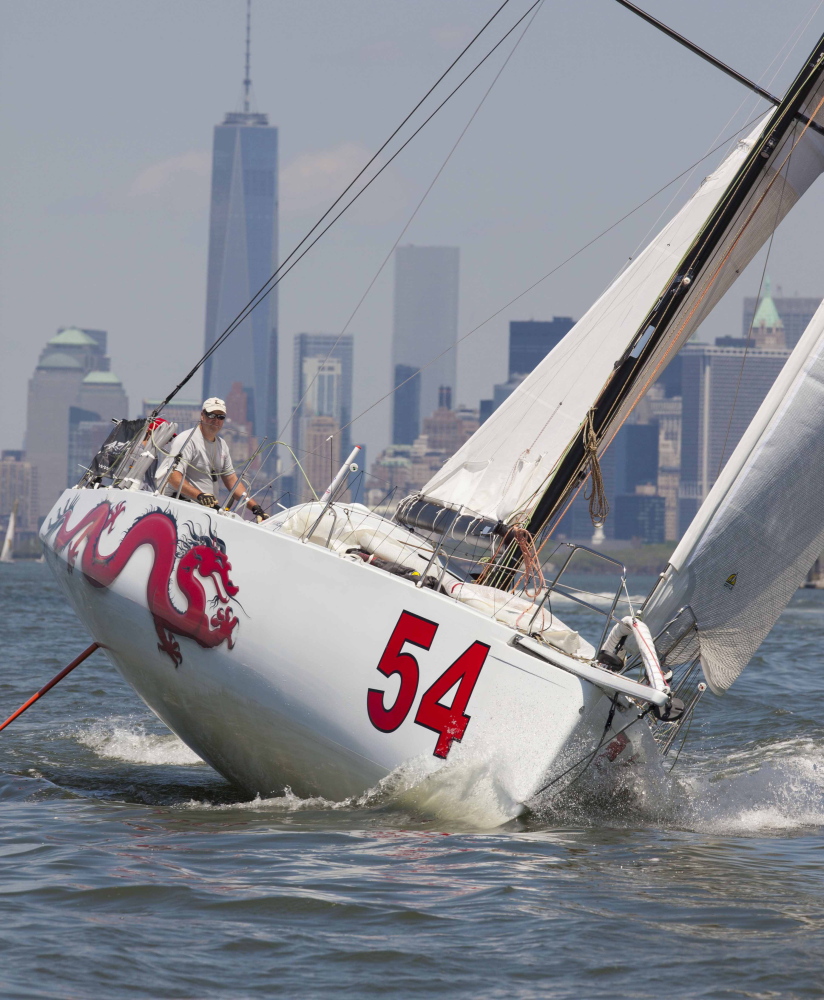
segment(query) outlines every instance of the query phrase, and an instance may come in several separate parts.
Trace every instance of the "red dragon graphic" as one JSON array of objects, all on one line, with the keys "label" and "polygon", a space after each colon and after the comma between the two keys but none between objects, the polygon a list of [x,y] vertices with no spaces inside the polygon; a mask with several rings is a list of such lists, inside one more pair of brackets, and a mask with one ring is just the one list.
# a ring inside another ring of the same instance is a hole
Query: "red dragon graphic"
[{"label": "red dragon graphic", "polygon": [[[220,607],[210,617],[204,588],[199,578],[212,578],[218,595],[209,601],[213,610],[218,604],[226,605],[239,591],[228,576],[232,566],[226,556],[224,543],[214,534],[198,534],[193,524],[189,523],[191,538],[178,538],[177,522],[171,514],[158,508],[141,516],[129,527],[118,546],[111,554],[103,556],[99,552],[101,539],[115,530],[115,523],[125,508],[125,503],[112,504],[106,500],[93,508],[75,524],[69,524],[74,504],[69,504],[46,529],[46,537],[55,534],[53,549],[58,554],[64,549],[69,572],[75,568],[82,543],[86,543],[79,561],[79,567],[92,586],[108,588],[123,570],[135,552],[143,545],[149,545],[155,554],[147,585],[147,603],[160,641],[157,647],[169,656],[176,668],[184,659],[174,634],[192,639],[204,648],[215,648],[225,641],[230,649],[234,646],[234,631],[239,623],[231,607]],[[175,581],[187,600],[187,609],[181,612],[171,601],[170,586],[177,559]]]}]

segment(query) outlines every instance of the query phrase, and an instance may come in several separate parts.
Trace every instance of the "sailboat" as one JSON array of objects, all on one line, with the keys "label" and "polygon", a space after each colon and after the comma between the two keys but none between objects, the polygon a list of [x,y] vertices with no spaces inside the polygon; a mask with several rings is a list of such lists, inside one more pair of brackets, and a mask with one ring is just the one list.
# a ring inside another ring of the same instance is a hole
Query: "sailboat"
[{"label": "sailboat", "polygon": [[[227,508],[216,511],[138,488],[135,464],[148,423],[121,421],[82,481],[59,498],[40,529],[47,560],[84,625],[149,708],[205,761],[251,794],[296,793],[340,800],[397,779],[414,788],[431,808],[454,807],[492,823],[514,816],[548,788],[559,788],[593,762],[608,769],[626,760],[655,760],[668,753],[708,687],[718,695],[730,686],[751,657],[824,546],[824,311],[820,308],[643,607],[633,604],[623,567],[604,557],[616,573],[615,595],[603,607],[567,582],[581,547],[572,545],[551,582],[542,577],[543,548],[579,490],[591,488],[595,520],[601,518],[599,457],[647,390],[824,168],[824,37],[773,110],[730,151],[679,212],[616,279],[561,342],[416,496],[404,498],[391,518],[339,499],[348,468],[345,464],[322,498],[253,524]],[[573,601],[597,616],[598,626],[586,637],[555,613]]]},{"label": "sailboat", "polygon": [[16,520],[18,501],[15,500],[10,514],[2,548],[0,548],[0,563],[10,563],[14,561],[14,538],[16,526]]}]

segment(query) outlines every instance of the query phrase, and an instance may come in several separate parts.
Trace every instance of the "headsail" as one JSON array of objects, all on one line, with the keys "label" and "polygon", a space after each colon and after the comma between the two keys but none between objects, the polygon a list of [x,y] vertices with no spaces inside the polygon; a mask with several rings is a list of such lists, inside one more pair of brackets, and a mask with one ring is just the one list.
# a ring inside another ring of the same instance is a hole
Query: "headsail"
[{"label": "headsail", "polygon": [[676,550],[665,575],[648,602],[643,615],[654,636],[683,611],[697,627],[698,650],[705,676],[712,690],[721,694],[739,676],[824,548],[824,307],[822,303]]},{"label": "headsail", "polygon": [[796,118],[799,111],[824,124],[824,36],[776,110],[728,155],[675,217],[619,277],[549,355],[426,485],[420,496],[436,505],[487,519],[528,524],[535,532],[557,513],[586,470],[585,429],[592,411],[592,423],[602,450],[652,382],[701,323],[778,224],[824,168],[824,136]]}]

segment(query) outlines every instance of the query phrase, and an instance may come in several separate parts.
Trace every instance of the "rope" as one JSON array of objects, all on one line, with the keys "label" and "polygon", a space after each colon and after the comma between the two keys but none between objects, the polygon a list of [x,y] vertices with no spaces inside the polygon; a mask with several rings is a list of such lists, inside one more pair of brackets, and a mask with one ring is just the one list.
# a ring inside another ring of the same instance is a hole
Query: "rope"
[{"label": "rope", "polygon": [[602,527],[610,510],[598,455],[598,439],[594,424],[594,407],[588,411],[584,431],[585,461],[589,461],[591,492],[585,493],[585,497],[589,502],[589,512],[593,527]]},{"label": "rope", "polygon": [[510,531],[521,553],[523,562],[523,569],[522,574],[524,595],[534,600],[546,586],[542,570],[541,563],[535,548],[533,537],[525,527],[515,527]]}]

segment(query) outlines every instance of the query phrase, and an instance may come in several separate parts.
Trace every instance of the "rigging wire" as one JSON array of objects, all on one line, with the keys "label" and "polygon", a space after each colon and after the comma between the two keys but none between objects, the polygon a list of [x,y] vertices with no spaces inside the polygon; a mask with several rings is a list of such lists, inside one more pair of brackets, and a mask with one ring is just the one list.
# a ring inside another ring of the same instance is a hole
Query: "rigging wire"
[{"label": "rigging wire", "polygon": [[[824,4],[824,0],[818,0],[818,2],[799,26],[793,29],[786,41],[782,44],[760,75],[758,82],[763,82],[768,85],[772,84],[792,53],[820,7]],[[649,228],[634,250],[629,260],[633,259],[641,247],[646,244],[651,232],[658,226],[662,217],[668,210],[688,182],[691,177],[685,177],[683,182]],[[732,123],[748,102],[752,104],[750,115],[754,112],[759,97],[750,102],[751,94],[745,94],[738,106],[713,140],[713,144],[718,141],[719,137]],[[781,52],[787,50],[783,58],[769,79],[765,80],[767,74],[778,59]],[[759,115],[767,114],[772,109],[768,109]]]},{"label": "rigging wire", "polygon": [[[706,286],[672,338],[669,344],[629,408],[605,445],[604,450],[610,445],[621,428],[657,377],[659,372],[667,363],[667,358],[683,331],[703,302],[732,253],[745,233],[760,207],[766,199],[774,184],[783,171],[796,147],[804,136],[810,125],[805,124],[786,156],[774,171],[771,179],[746,218],[715,269],[710,276]],[[811,119],[815,118],[824,105],[824,97],[822,97],[814,109]]]},{"label": "rigging wire", "polygon": [[[533,14],[508,54],[450,150],[381,263],[369,284],[344,325],[340,333],[324,359],[324,364],[330,358],[388,263],[401,240],[409,228],[469,129],[536,17],[544,1],[538,0]],[[319,369],[312,378],[298,403],[292,410],[284,425],[278,432],[278,436],[282,436],[297,413],[319,375]]]},{"label": "rigging wire", "polygon": [[[533,290],[653,200],[670,186],[695,169],[698,165],[756,122],[763,115],[758,115],[706,153],[697,161],[669,181],[629,211],[576,250],[568,257],[520,292],[442,351],[418,370],[423,371],[432,365]],[[375,401],[340,428],[341,431],[351,426],[358,420],[391,396],[416,376],[410,376]]]},{"label": "rigging wire", "polygon": [[585,765],[580,774],[575,777],[561,790],[560,794],[564,793],[582,778],[600,750],[605,746],[607,741],[612,742],[643,719],[651,711],[652,705],[644,710],[633,720],[617,732],[609,736],[608,731],[604,733],[595,748],[589,752],[547,783],[529,798],[533,800],[545,792],[569,773],[582,764]]},{"label": "rigging wire", "polygon": [[[475,65],[458,84],[344,206],[304,248],[299,254],[297,252],[346,195],[419,108],[510,0],[504,2],[396,129],[318,221],[223,332],[206,351],[193,368],[162,402],[153,413],[155,417],[251,313],[261,303],[304,256],[360,197],[404,149],[427,125],[535,8],[542,4],[544,0],[536,0]],[[284,268],[288,261],[294,257],[290,265]]]},{"label": "rigging wire", "polygon": [[751,341],[757,308],[760,301],[775,234],[778,224],[786,186],[786,172],[781,193],[776,208],[776,218],[772,227],[759,283],[756,305],[749,327],[730,411],[728,422],[716,472],[715,478],[717,481],[725,462],[725,455],[737,402]]}]

